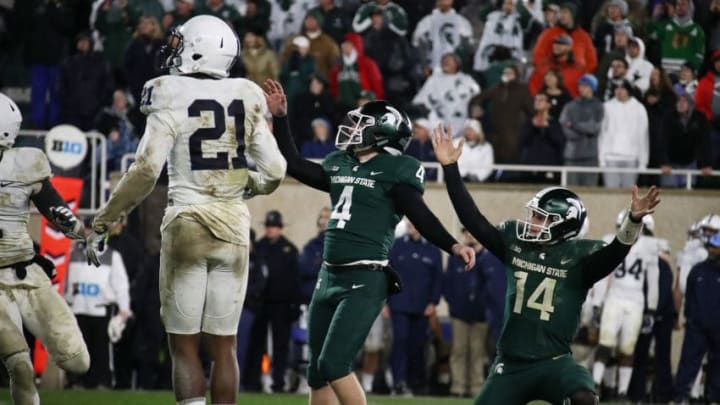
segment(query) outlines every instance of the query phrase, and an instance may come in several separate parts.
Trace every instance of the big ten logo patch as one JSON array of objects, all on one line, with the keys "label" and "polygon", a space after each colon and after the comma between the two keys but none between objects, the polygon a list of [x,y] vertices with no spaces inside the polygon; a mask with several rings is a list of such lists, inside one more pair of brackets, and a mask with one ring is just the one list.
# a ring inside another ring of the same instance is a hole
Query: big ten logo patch
[{"label": "big ten logo patch", "polygon": [[60,125],[53,128],[46,134],[45,141],[45,151],[51,164],[65,170],[71,169],[81,164],[87,154],[88,148],[88,143],[86,135],[76,127],[69,125]]}]

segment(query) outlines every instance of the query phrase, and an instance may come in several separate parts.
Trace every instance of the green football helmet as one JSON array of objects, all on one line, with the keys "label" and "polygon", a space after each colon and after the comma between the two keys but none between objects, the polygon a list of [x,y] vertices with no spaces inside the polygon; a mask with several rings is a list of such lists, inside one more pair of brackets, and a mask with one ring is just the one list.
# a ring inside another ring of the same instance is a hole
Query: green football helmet
[{"label": "green football helmet", "polygon": [[412,137],[411,121],[407,115],[385,101],[371,101],[361,107],[348,112],[344,121],[338,128],[335,144],[338,149],[354,152],[360,152],[373,149],[381,149],[393,155],[400,155],[405,151]]},{"label": "green football helmet", "polygon": [[518,239],[525,241],[552,244],[579,236],[586,224],[587,214],[586,208],[578,195],[568,189],[561,187],[548,187],[537,193],[526,205],[527,215],[526,220],[518,220],[516,231]]}]

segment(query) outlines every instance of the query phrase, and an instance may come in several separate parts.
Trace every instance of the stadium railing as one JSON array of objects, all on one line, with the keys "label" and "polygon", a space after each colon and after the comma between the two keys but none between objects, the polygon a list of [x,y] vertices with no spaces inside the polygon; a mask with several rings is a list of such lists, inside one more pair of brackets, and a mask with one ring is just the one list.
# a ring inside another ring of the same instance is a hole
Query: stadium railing
[{"label": "stadium railing", "polygon": [[[523,165],[495,164],[492,167],[495,172],[551,172],[560,174],[560,185],[564,187],[568,185],[568,173],[631,173],[641,175],[663,175],[662,169],[656,168],[641,169],[631,168],[589,167],[585,166],[557,166]],[[703,176],[701,170],[681,169],[673,169],[670,175],[680,175],[685,177],[686,183],[685,188],[690,191],[693,187],[693,177],[720,177],[720,170],[714,170],[707,176]],[[439,183],[443,183],[444,179],[443,169],[441,164],[436,162],[421,162],[426,171],[432,170],[436,172],[435,182]],[[134,154],[127,154],[122,157],[121,164],[121,170],[124,173],[134,159]],[[322,160],[316,159],[311,160],[318,163]]]},{"label": "stadium railing", "polygon": [[[107,142],[104,135],[96,131],[84,132],[88,140],[88,146],[91,160],[90,171],[90,205],[86,207],[79,207],[78,212],[81,215],[94,215],[107,201],[110,191],[110,183],[107,174],[107,169],[105,164],[95,164],[98,160],[98,152],[100,157],[100,162],[105,162],[107,159]],[[44,138],[48,131],[40,130],[21,130],[18,135],[16,146],[27,146],[36,147],[45,150],[45,145]],[[54,175],[60,175],[73,172],[70,170],[67,171],[54,167]],[[80,177],[86,177],[84,172]]]}]

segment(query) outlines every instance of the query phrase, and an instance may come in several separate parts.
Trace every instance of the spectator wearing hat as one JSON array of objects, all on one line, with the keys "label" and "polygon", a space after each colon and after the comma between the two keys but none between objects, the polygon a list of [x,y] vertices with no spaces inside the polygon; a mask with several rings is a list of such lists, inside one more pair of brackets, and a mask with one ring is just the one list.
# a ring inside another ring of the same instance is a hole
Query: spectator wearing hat
[{"label": "spectator wearing hat", "polygon": [[458,161],[458,165],[461,176],[465,181],[476,182],[483,182],[487,180],[493,172],[494,158],[493,146],[487,141],[480,122],[475,119],[468,119],[465,123],[463,130],[463,134],[464,142],[462,154]]},{"label": "spectator wearing hat", "polygon": [[613,45],[612,49],[604,54],[599,60],[597,72],[597,76],[599,80],[599,88],[605,88],[607,78],[611,76],[609,72],[613,61],[618,58],[626,59],[626,53],[630,38],[634,37],[632,29],[629,25],[620,25],[616,27],[612,37]]},{"label": "spectator wearing hat", "polygon": [[677,75],[685,61],[697,68],[701,67],[705,52],[705,35],[702,27],[693,20],[694,7],[691,0],[677,0],[674,9],[674,16],[668,19],[662,19],[653,23],[650,32],[650,38],[659,44],[662,67],[666,70],[669,75]]},{"label": "spectator wearing hat", "polygon": [[675,383],[675,403],[682,403],[688,400],[690,389],[700,369],[703,358],[707,352],[708,365],[706,385],[708,389],[708,402],[713,403],[720,402],[720,312],[715,309],[720,307],[720,233],[716,233],[709,238],[707,246],[708,255],[706,260],[694,266],[690,272],[686,283],[687,287],[685,298],[685,313],[686,323],[681,356]]},{"label": "spectator wearing hat", "polygon": [[304,142],[301,149],[301,156],[306,159],[323,159],[326,155],[335,150],[334,141],[330,136],[331,132],[331,124],[327,119],[321,118],[315,118],[311,123],[311,125],[313,136],[312,140]]},{"label": "spectator wearing hat", "polygon": [[[649,146],[648,119],[645,107],[632,96],[633,88],[629,81],[623,80],[614,90],[615,96],[604,103],[604,114],[598,141],[600,167],[612,168],[633,168],[644,169],[648,166]],[[617,188],[629,188],[636,184],[637,173],[604,173],[603,178],[606,187]]]},{"label": "spectator wearing hat", "polygon": [[[578,86],[580,95],[564,107],[559,120],[565,136],[564,160],[566,166],[579,166],[594,167],[598,166],[598,139],[603,119],[604,111],[602,102],[595,97],[598,85],[597,79],[592,74],[585,74],[579,79]],[[574,173],[570,172],[567,179],[568,185],[597,186],[598,182],[598,173]]]},{"label": "spectator wearing hat", "polygon": [[249,31],[244,34],[241,57],[246,70],[246,78],[261,86],[267,79],[277,80],[279,69],[277,58],[274,52],[268,48],[263,37],[254,32]]},{"label": "spectator wearing hat", "polygon": [[[304,19],[301,35],[305,36],[310,41],[310,55],[314,58],[315,62],[316,72],[324,77],[328,77],[330,70],[340,56],[340,51],[338,45],[332,37],[322,31],[322,28],[317,16],[313,14],[308,14]],[[296,48],[293,47],[295,36],[291,36],[286,42],[281,55],[281,63],[285,63]]]},{"label": "spectator wearing hat", "polygon": [[517,66],[512,65],[504,68],[500,83],[477,95],[470,100],[468,107],[469,118],[482,120],[487,138],[493,145],[495,162],[503,164],[517,164],[520,160],[519,137],[521,125],[533,114],[532,103],[532,98],[528,90],[528,86],[519,80],[520,75]]},{"label": "spectator wearing hat", "polygon": [[686,93],[693,97],[695,93],[698,83],[696,76],[696,70],[693,65],[688,62],[684,62],[681,67],[678,76],[678,81],[674,87],[676,93]]},{"label": "spectator wearing hat", "polygon": [[654,66],[645,57],[645,46],[644,41],[638,37],[631,37],[628,43],[627,50],[625,57],[629,64],[626,76],[631,83],[644,95],[650,86],[650,79]]},{"label": "spectator wearing hat", "polygon": [[361,36],[354,33],[345,35],[345,40],[341,46],[341,59],[331,70],[329,78],[329,90],[331,95],[337,102],[342,113],[355,107],[360,94],[364,90],[372,91],[378,99],[384,99],[384,88],[382,75],[376,63],[364,54],[364,46]]},{"label": "spectator wearing hat", "polygon": [[710,124],[711,131],[712,153],[712,167],[716,169],[720,169],[720,95],[714,91],[715,87],[720,81],[720,49],[713,51],[710,61],[710,68],[703,78],[699,81],[695,96],[696,109],[704,114]]},{"label": "spectator wearing hat", "polygon": [[268,326],[270,326],[272,335],[272,356],[271,360],[272,388],[273,392],[283,392],[284,378],[288,357],[291,325],[299,316],[299,305],[302,301],[297,248],[283,234],[283,218],[280,212],[273,210],[266,213],[265,224],[265,236],[258,241],[255,247],[258,257],[266,263],[268,272],[266,285],[263,295],[265,303],[254,321],[248,359],[249,363],[248,374],[253,374],[249,381],[254,382],[260,370],[260,363],[266,347]]},{"label": "spectator wearing hat", "polygon": [[311,140],[313,136],[311,122],[317,118],[321,118],[332,120],[335,115],[336,108],[334,104],[333,100],[328,91],[327,81],[321,75],[315,74],[310,76],[309,82],[305,87],[304,91],[297,96],[295,104],[291,111],[290,116],[293,132],[298,149],[301,149],[304,142]]},{"label": "spectator wearing hat", "polygon": [[292,50],[288,58],[282,65],[279,77],[287,96],[289,108],[291,112],[295,107],[295,100],[296,96],[305,91],[310,81],[311,76],[315,70],[315,61],[310,52],[310,42],[308,38],[302,35],[299,35],[294,37],[291,43]]},{"label": "spectator wearing hat", "polygon": [[552,57],[541,64],[537,65],[529,80],[529,84],[530,93],[534,95],[540,90],[543,84],[545,76],[548,70],[556,69],[562,72],[563,83],[572,97],[576,97],[578,93],[577,86],[577,81],[582,75],[584,71],[577,63],[572,52],[573,40],[568,34],[562,34],[555,38],[552,47]]},{"label": "spectator wearing hat", "polygon": [[604,55],[615,49],[615,31],[621,27],[627,27],[632,30],[631,22],[627,19],[628,13],[628,3],[624,0],[611,0],[607,3],[606,12],[607,18],[597,26],[593,33],[593,43],[600,61]]},{"label": "spectator wearing hat", "polygon": [[568,35],[571,39],[570,43],[572,52],[572,58],[575,62],[576,67],[580,70],[580,74],[571,79],[573,88],[575,88],[577,80],[582,73],[589,72],[594,72],[597,67],[598,61],[595,49],[591,38],[587,32],[576,24],[575,19],[577,12],[577,6],[571,2],[567,2],[562,4],[560,8],[558,24],[545,30],[541,35],[533,51],[533,63],[537,69],[549,64],[554,63],[557,56],[555,49],[556,39],[562,35]]},{"label": "spectator wearing hat", "polygon": [[176,0],[174,9],[163,17],[162,24],[165,30],[168,31],[175,27],[182,25],[188,20],[197,14],[194,8],[194,0]]},{"label": "spectator wearing hat", "polygon": [[322,30],[333,38],[337,43],[341,43],[346,33],[352,32],[352,16],[349,15],[346,9],[339,7],[335,4],[335,0],[318,0],[318,5],[307,12],[316,16],[319,21],[322,21]]},{"label": "spectator wearing hat", "polygon": [[665,153],[661,162],[663,171],[662,187],[684,187],[686,182],[686,175],[670,175],[672,169],[701,169],[704,174],[709,174],[712,169],[711,164],[712,154],[711,150],[710,129],[706,117],[694,108],[694,100],[692,95],[683,91],[678,94],[675,111],[666,115],[662,126],[663,142]]},{"label": "spectator wearing hat", "polygon": [[399,35],[404,36],[407,34],[408,26],[408,21],[406,12],[401,6],[390,0],[377,0],[367,2],[358,9],[352,21],[352,28],[357,33],[363,34],[372,26],[372,14],[377,10],[381,11],[388,28]]},{"label": "spectator wearing hat", "polygon": [[453,0],[436,0],[436,7],[431,13],[420,20],[412,36],[412,45],[419,50],[423,67],[427,70],[437,69],[441,63],[441,59],[448,53],[454,53],[464,60],[472,54],[471,42],[473,41],[473,34],[472,27],[467,19],[453,8]]},{"label": "spectator wearing hat", "polygon": [[93,50],[93,43],[90,33],[85,32],[77,35],[76,46],[77,52],[62,63],[60,70],[58,86],[58,97],[60,104],[60,122],[73,125],[85,132],[92,129],[95,118],[103,107],[110,104],[114,88],[114,82],[109,65],[105,60],[102,54]]}]

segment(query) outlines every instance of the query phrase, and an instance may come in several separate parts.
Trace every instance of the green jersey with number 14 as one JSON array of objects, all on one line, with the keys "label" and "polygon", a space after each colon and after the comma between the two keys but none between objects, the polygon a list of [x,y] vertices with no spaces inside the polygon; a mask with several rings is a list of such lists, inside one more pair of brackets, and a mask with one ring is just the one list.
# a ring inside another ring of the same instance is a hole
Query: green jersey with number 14
[{"label": "green jersey with number 14", "polygon": [[571,342],[578,328],[581,308],[585,300],[589,287],[585,286],[582,271],[583,259],[604,245],[603,241],[587,240],[569,240],[551,246],[521,241],[517,236],[515,221],[507,221],[498,226],[503,240],[508,284],[506,298],[505,320],[502,335],[499,342],[500,354],[525,359],[545,359],[569,353]]},{"label": "green jersey with number 14", "polygon": [[324,261],[333,264],[345,264],[363,260],[382,261],[387,260],[389,251],[393,243],[395,227],[401,218],[396,212],[392,194],[393,187],[402,183],[412,186],[422,193],[424,189],[424,170],[419,161],[407,155],[394,156],[383,152],[362,164],[346,151],[337,151],[328,155],[322,165],[325,175],[329,178],[332,209],[324,241]]}]

